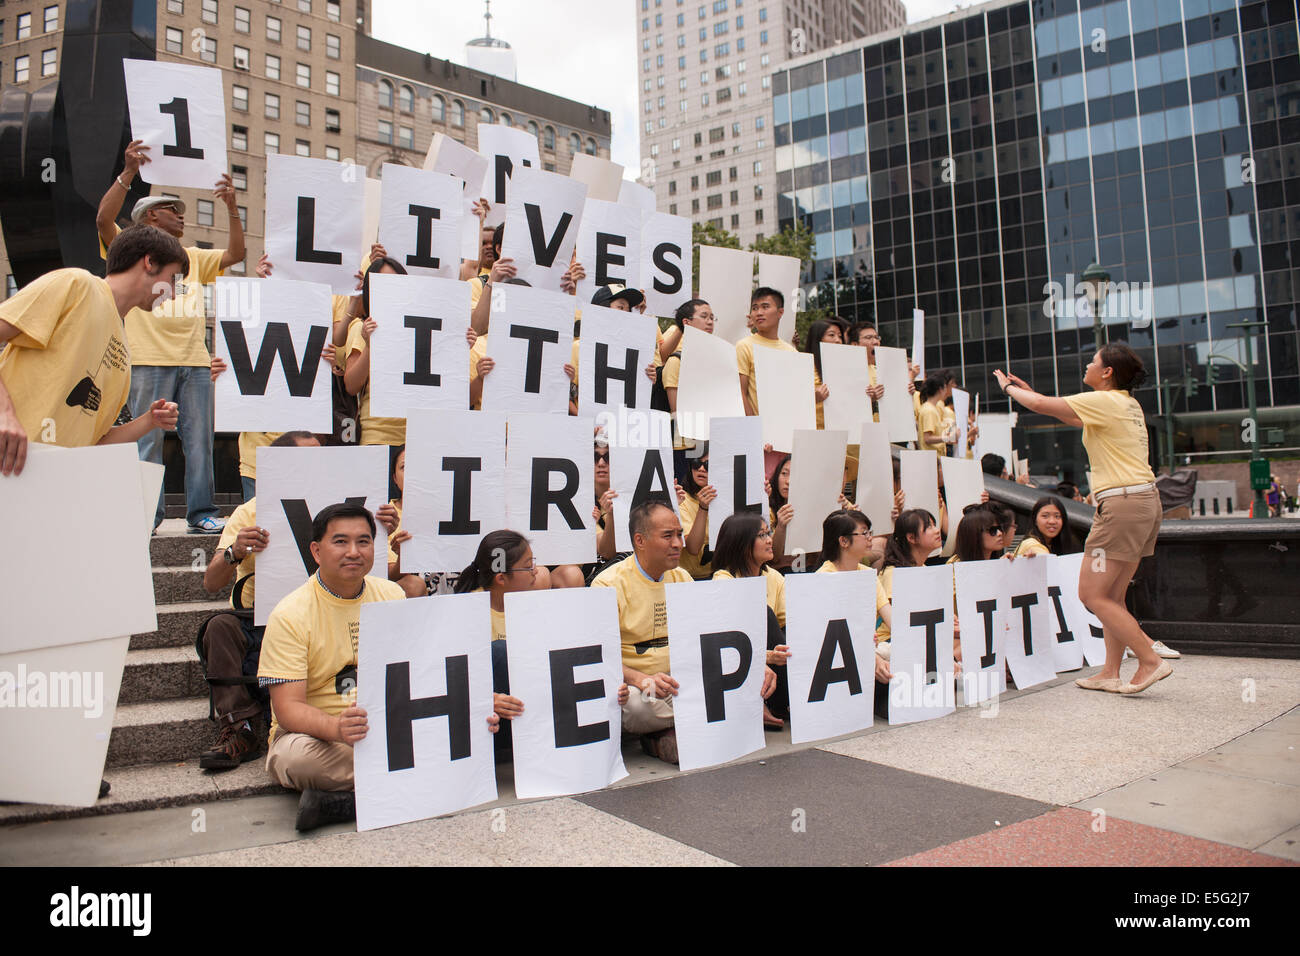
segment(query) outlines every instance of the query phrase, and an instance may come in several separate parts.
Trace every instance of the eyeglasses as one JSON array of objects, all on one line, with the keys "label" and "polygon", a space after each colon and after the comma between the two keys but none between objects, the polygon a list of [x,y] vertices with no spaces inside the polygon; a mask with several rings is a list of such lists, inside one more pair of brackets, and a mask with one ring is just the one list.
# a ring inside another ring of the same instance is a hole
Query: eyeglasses
[{"label": "eyeglasses", "polygon": [[773,532],[769,529],[764,529],[757,534],[755,538],[762,539],[771,539],[773,536]]},{"label": "eyeglasses", "polygon": [[517,568],[508,569],[500,573],[505,573],[507,574],[520,572],[535,573],[537,567],[535,562],[526,566]]}]

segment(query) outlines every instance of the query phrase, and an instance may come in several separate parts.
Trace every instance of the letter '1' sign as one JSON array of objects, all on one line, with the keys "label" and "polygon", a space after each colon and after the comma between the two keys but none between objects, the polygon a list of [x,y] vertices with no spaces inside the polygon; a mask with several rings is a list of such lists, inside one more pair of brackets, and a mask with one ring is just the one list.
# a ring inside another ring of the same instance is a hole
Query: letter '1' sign
[{"label": "letter '1' sign", "polygon": [[374,829],[448,813],[497,799],[492,738],[487,721],[492,706],[491,631],[488,594],[446,595],[431,601],[377,601],[361,605],[356,704],[367,712],[368,735],[353,747],[358,830]]},{"label": "letter '1' sign", "polygon": [[221,71],[215,68],[139,59],[123,59],[122,63],[126,83],[132,138],[143,140],[143,145],[149,147],[149,161],[140,167],[140,177],[149,184],[212,190],[227,170],[225,107]]}]

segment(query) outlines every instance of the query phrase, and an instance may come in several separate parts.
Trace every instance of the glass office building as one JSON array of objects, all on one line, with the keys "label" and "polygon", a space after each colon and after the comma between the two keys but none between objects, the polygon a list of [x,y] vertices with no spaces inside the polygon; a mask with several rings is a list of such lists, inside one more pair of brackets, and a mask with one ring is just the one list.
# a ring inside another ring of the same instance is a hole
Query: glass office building
[{"label": "glass office building", "polygon": [[[1077,393],[1095,337],[1090,312],[1074,307],[1075,283],[1092,261],[1107,269],[1116,288],[1105,318],[1107,337],[1128,339],[1148,365],[1148,383],[1136,393],[1155,427],[1168,408],[1178,415],[1177,457],[1222,454],[1241,449],[1245,373],[1225,359],[1246,360],[1239,321],[1267,322],[1250,334],[1266,451],[1300,448],[1300,380],[1296,303],[1300,290],[1300,61],[1294,0],[1236,4],[1229,0],[1021,0],[984,5],[791,61],[772,78],[779,225],[803,220],[816,234],[816,252],[802,279],[810,300],[852,321],[875,320],[886,344],[910,346],[913,307],[926,312],[926,366],[954,368],[967,388],[988,397],[980,407],[1004,411],[991,369],[1008,367],[1044,392]],[[1079,435],[1022,412],[1034,472],[1060,470],[1082,479]],[[1172,389],[1170,402],[1157,386],[1162,381],[1199,387]]]}]

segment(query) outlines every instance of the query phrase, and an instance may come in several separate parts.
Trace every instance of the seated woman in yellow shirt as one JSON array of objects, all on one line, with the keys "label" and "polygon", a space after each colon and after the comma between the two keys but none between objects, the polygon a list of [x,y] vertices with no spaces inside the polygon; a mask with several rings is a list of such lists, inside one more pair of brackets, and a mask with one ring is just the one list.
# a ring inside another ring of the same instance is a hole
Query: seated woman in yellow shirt
[{"label": "seated woman in yellow shirt", "polygon": [[727,517],[719,530],[717,542],[718,547],[713,557],[714,580],[762,576],[765,580],[769,613],[767,664],[777,674],[777,686],[772,696],[765,702],[764,721],[766,726],[780,728],[789,711],[789,701],[786,664],[790,653],[784,642],[785,612],[785,589],[783,575],[768,565],[774,558],[771,528],[761,515],[748,512],[740,512]]},{"label": "seated woman in yellow shirt", "polygon": [[679,514],[684,542],[680,566],[686,570],[697,580],[708,580],[712,574],[712,554],[709,548],[708,512],[709,506],[717,497],[717,489],[708,482],[709,455],[707,442],[694,449],[697,457],[686,457],[687,471],[679,486],[685,497],[679,494]]},{"label": "seated woman in yellow shirt", "polygon": [[1015,557],[1039,554],[1067,554],[1077,551],[1073,535],[1065,519],[1065,505],[1058,497],[1049,495],[1038,500],[1031,511],[1029,532],[1016,549]]},{"label": "seated woman in yellow shirt", "polygon": [[823,521],[823,538],[821,555],[824,560],[818,569],[818,573],[856,570],[863,567],[862,562],[870,550],[872,539],[869,520],[865,514],[855,509],[840,509],[830,513]]}]

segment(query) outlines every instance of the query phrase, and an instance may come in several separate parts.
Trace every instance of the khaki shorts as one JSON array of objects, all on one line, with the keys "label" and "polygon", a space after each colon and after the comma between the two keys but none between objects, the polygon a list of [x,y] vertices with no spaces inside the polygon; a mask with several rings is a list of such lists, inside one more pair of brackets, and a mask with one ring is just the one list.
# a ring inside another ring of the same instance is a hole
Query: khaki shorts
[{"label": "khaki shorts", "polygon": [[1108,496],[1098,503],[1090,532],[1085,543],[1085,552],[1091,556],[1096,549],[1101,549],[1105,556],[1115,560],[1136,563],[1142,558],[1153,555],[1162,516],[1162,510],[1158,492],[1151,490],[1135,494]]}]

